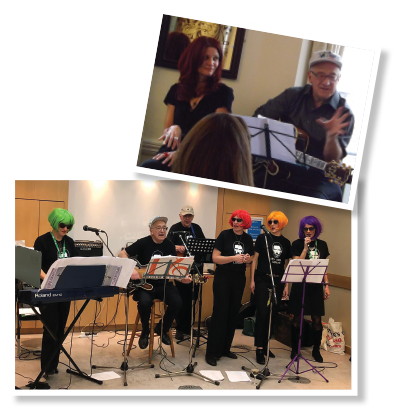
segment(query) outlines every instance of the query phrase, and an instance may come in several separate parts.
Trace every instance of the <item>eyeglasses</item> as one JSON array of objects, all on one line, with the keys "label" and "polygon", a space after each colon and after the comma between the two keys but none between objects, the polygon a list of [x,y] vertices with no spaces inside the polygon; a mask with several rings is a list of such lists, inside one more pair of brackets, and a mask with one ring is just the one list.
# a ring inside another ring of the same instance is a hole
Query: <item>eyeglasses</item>
[{"label": "eyeglasses", "polygon": [[240,222],[244,221],[242,219],[233,217],[233,218],[230,219],[234,222],[242,223]]},{"label": "eyeglasses", "polygon": [[322,73],[316,73],[312,71],[310,71],[317,79],[321,81],[321,82],[325,80],[326,78],[330,80],[330,82],[334,82],[337,81],[340,77],[340,75],[334,74],[326,75]]},{"label": "eyeglasses", "polygon": [[165,229],[165,231],[169,228],[165,227],[154,227],[156,228],[151,228],[156,230],[159,231],[164,231]]},{"label": "eyeglasses", "polygon": [[304,227],[303,230],[306,231],[313,231],[316,229],[313,227]]},{"label": "eyeglasses", "polygon": [[277,220],[270,220],[269,222],[268,220],[268,225],[269,225],[273,224],[276,225],[280,222]]},{"label": "eyeglasses", "polygon": [[63,223],[59,223],[59,228],[64,229],[66,226],[69,230],[71,229],[73,225],[67,225]]}]

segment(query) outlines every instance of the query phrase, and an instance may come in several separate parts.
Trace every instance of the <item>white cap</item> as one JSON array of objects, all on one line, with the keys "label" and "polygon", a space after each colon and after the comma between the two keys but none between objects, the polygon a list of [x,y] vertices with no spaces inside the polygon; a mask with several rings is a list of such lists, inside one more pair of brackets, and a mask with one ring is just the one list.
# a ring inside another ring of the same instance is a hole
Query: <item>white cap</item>
[{"label": "white cap", "polygon": [[336,65],[341,69],[342,67],[342,61],[341,56],[330,51],[323,50],[321,51],[314,52],[309,62],[309,68],[316,64],[324,62],[330,62]]},{"label": "white cap", "polygon": [[160,220],[165,222],[163,223],[167,223],[168,219],[167,217],[160,216],[156,216],[150,220],[149,224],[149,228],[151,228],[151,227],[154,223],[155,222]]}]

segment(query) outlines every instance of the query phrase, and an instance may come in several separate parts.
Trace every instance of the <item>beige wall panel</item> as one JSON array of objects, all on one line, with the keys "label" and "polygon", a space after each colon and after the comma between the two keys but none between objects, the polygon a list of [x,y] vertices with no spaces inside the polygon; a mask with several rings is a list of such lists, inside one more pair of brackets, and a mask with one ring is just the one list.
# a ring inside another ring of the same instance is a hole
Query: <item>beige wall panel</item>
[{"label": "beige wall panel", "polygon": [[15,240],[25,240],[25,246],[32,247],[35,241],[38,236],[39,212],[39,202],[33,200],[15,199]]},{"label": "beige wall panel", "polygon": [[62,208],[66,209],[65,207],[65,203],[63,202],[45,201],[39,201],[39,235],[43,235],[45,233],[50,231],[51,227],[48,221],[48,216],[51,211],[56,208]]},{"label": "beige wall panel", "polygon": [[69,181],[44,181],[16,181],[15,188],[15,192],[16,198],[35,199],[39,200],[43,200],[64,201],[67,207],[69,185]]}]

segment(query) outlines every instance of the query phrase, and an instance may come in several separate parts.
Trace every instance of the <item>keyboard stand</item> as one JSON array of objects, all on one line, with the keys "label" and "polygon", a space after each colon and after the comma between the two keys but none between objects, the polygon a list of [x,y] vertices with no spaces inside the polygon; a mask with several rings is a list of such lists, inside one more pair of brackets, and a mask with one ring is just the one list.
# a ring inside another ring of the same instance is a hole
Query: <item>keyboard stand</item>
[{"label": "keyboard stand", "polygon": [[72,329],[84,310],[87,306],[91,299],[86,299],[83,305],[80,309],[70,325],[60,340],[58,340],[48,327],[44,321],[41,315],[34,305],[28,304],[32,309],[43,325],[50,334],[54,340],[58,342],[58,347],[54,351],[50,358],[45,370],[41,370],[36,379],[35,382],[30,385],[30,389],[36,389],[39,381],[48,368],[53,358],[57,353],[61,349],[72,364],[75,367],[76,371],[71,369],[67,369],[66,372],[77,376],[101,385],[103,382],[93,378],[83,373],[79,368],[63,346],[64,341]]}]

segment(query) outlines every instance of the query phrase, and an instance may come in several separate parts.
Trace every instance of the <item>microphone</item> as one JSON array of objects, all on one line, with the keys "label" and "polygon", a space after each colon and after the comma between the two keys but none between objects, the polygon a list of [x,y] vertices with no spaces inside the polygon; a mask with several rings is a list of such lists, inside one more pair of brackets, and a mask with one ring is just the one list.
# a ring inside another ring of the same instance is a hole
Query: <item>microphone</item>
[{"label": "microphone", "polygon": [[86,225],[84,225],[83,228],[84,231],[89,231],[97,233],[99,232],[103,232],[105,233],[104,231],[97,228],[90,227]]},{"label": "microphone", "polygon": [[263,229],[265,233],[269,235],[270,233],[267,228],[266,228],[264,224],[262,224],[261,227],[262,231]]}]

